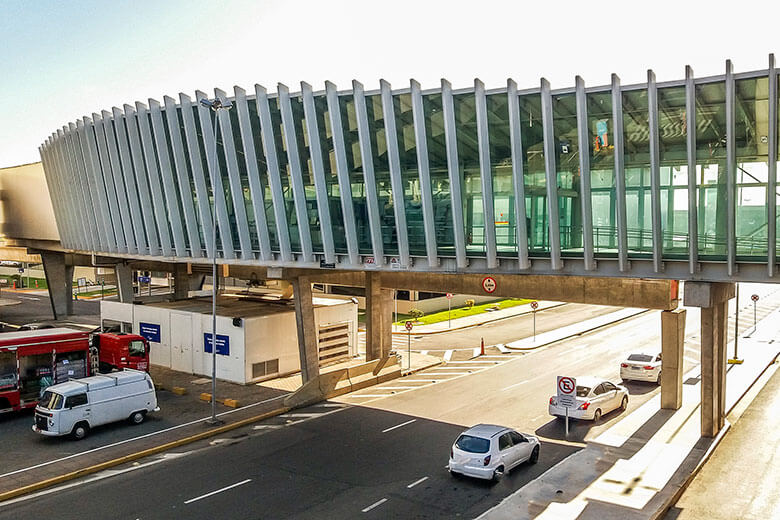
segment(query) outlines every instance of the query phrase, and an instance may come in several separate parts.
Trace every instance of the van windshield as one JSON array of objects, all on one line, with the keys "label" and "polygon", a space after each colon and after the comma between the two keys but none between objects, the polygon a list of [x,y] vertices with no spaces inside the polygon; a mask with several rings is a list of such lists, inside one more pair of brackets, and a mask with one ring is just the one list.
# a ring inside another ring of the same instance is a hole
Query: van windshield
[{"label": "van windshield", "polygon": [[61,395],[51,391],[46,391],[43,395],[39,402],[39,405],[44,408],[51,409],[61,409],[65,398]]}]

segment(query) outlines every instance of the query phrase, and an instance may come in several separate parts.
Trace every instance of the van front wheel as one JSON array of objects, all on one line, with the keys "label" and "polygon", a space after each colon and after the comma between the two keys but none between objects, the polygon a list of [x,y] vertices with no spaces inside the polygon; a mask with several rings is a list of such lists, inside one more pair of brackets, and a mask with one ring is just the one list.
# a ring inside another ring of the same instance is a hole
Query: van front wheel
[{"label": "van front wheel", "polygon": [[89,431],[89,425],[85,422],[80,422],[75,425],[71,433],[72,438],[76,440],[80,440],[84,439],[87,435]]},{"label": "van front wheel", "polygon": [[145,417],[145,412],[141,411],[138,411],[133,413],[130,417],[130,422],[133,424],[140,424],[144,421]]}]

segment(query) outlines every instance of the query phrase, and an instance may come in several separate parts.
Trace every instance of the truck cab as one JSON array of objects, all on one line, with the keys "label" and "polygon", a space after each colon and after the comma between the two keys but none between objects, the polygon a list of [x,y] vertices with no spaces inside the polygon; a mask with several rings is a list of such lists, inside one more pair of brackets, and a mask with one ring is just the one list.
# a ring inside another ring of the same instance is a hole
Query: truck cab
[{"label": "truck cab", "polygon": [[149,371],[149,348],[148,341],[141,336],[133,334],[117,333],[99,333],[92,336],[92,347],[97,349],[99,353],[99,364],[100,372],[109,372],[115,368],[120,370],[126,368],[143,371]]}]

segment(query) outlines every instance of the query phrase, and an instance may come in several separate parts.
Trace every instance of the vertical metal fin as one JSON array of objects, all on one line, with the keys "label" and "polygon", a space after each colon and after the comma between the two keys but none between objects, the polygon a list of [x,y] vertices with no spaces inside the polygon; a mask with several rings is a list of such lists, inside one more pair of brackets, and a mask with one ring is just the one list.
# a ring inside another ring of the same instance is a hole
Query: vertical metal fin
[{"label": "vertical metal fin", "polygon": [[451,83],[442,78],[442,101],[448,168],[452,214],[452,220],[456,258],[456,266],[461,269],[468,266],[465,242],[465,228],[463,212],[462,179],[458,157],[457,140],[457,129],[456,125],[454,103]]},{"label": "vertical metal fin", "polygon": [[551,267],[554,270],[560,270],[563,266],[561,255],[559,210],[557,176],[555,156],[556,145],[554,141],[553,112],[550,83],[542,77],[541,84],[541,100],[544,140],[544,155],[549,235]]},{"label": "vertical metal fin", "polygon": [[612,99],[614,142],[614,169],[616,193],[616,214],[618,238],[618,264],[620,272],[626,272],[629,268],[627,250],[628,252],[626,205],[626,189],[624,159],[624,144],[622,98],[620,79],[616,74],[612,74]]}]

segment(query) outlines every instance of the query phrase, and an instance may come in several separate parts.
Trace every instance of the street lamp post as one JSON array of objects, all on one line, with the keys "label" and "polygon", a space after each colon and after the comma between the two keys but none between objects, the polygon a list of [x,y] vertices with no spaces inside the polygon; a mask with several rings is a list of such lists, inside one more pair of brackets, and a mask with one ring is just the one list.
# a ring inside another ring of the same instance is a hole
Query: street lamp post
[{"label": "street lamp post", "polygon": [[213,180],[218,173],[218,157],[217,153],[219,126],[219,110],[228,110],[233,107],[229,100],[223,103],[220,99],[216,98],[212,101],[205,99],[201,99],[200,103],[215,112],[214,128],[214,151],[212,163],[214,170],[212,177],[212,192],[214,199],[212,206],[212,281],[212,333],[211,337],[212,359],[212,391],[211,396],[212,414],[207,423],[214,425],[222,423],[216,416],[216,356],[217,346],[216,313],[217,292],[218,292],[216,239],[217,236],[216,211],[215,207],[216,203],[216,193],[215,184]]}]

